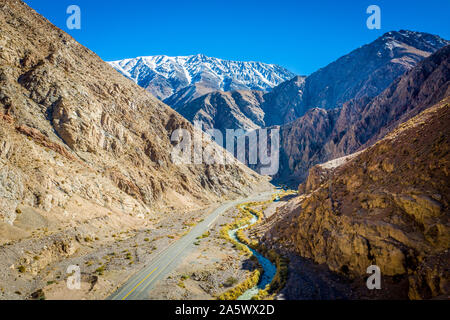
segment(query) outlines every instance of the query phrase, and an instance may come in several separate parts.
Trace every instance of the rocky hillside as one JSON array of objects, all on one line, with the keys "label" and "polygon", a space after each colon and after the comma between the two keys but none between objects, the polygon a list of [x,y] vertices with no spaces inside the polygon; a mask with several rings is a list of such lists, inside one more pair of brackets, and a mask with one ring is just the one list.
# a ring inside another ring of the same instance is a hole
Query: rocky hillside
[{"label": "rocky hillside", "polygon": [[306,77],[298,76],[281,84],[265,95],[264,99],[264,103],[261,107],[265,114],[265,126],[281,125],[290,123],[302,115],[297,111],[301,109],[302,98]]},{"label": "rocky hillside", "polygon": [[177,111],[191,122],[198,121],[202,121],[204,125],[204,129],[211,129],[215,128],[225,132],[226,129],[242,129],[245,131],[250,131],[264,126],[264,113],[260,107],[263,100],[264,93],[261,91],[237,91],[229,92],[217,91],[205,95],[190,102]]},{"label": "rocky hillside", "polygon": [[367,98],[355,99],[344,104],[342,108],[328,110],[322,109],[311,109],[302,117],[289,124],[282,127],[282,149],[280,178],[289,178],[294,181],[302,181],[306,178],[308,169],[317,164],[353,153],[374,143],[395,127],[446,97],[450,95],[450,46],[447,46],[424,60],[403,76],[395,80],[388,88],[375,98],[371,99]]},{"label": "rocky hillside", "polygon": [[[225,132],[226,129],[242,129],[249,131],[269,126],[278,123],[287,123],[296,119],[295,104],[300,101],[298,98],[298,90],[304,83],[305,77],[297,76],[291,80],[284,82],[267,93],[260,91],[241,91],[243,90],[228,92],[216,91],[200,97],[177,108],[178,112],[191,122],[198,120],[204,121],[207,128],[215,128]],[[184,99],[184,90],[180,91],[181,96],[174,94],[179,98]],[[273,104],[277,106],[277,109],[272,108]]]},{"label": "rocky hillside", "polygon": [[73,203],[88,204],[106,208],[114,213],[123,213],[140,218],[161,213],[171,208],[193,209],[221,198],[245,194],[261,178],[237,162],[226,166],[213,165],[177,166],[171,162],[171,134],[175,129],[184,128],[192,132],[193,128],[187,121],[143,89],[120,75],[115,70],[69,36],[52,25],[19,0],[7,0],[0,3],[0,157],[0,221],[13,226],[19,210],[30,208],[60,216],[62,212],[68,217],[75,213],[83,215]]},{"label": "rocky hillside", "polygon": [[449,42],[437,36],[424,33],[401,30],[387,33],[372,43],[364,46],[339,59],[333,63],[311,75],[306,81],[303,96],[302,107],[304,111],[312,107],[316,107],[328,109],[338,107],[350,100],[376,96],[389,86],[396,78],[413,68],[417,63],[437,50],[449,44]]},{"label": "rocky hillside", "polygon": [[[283,206],[265,225],[265,240],[271,246],[292,252],[321,264],[326,264],[331,270],[354,280],[355,290],[364,298],[404,298],[417,299],[442,298],[447,299],[450,292],[449,273],[450,251],[450,187],[449,182],[450,152],[450,105],[449,97],[403,124],[373,146],[357,154],[317,166],[312,169],[306,183],[300,186],[300,195]],[[366,269],[371,265],[380,266],[382,274],[382,290],[368,291],[365,286]]]},{"label": "rocky hillside", "polygon": [[199,55],[173,57],[163,56],[157,56],[141,57],[110,62],[111,66],[168,104],[176,109],[188,102],[206,93],[218,90],[224,91],[245,90],[252,90],[269,91],[274,87],[281,83],[294,77],[294,74],[280,66],[258,62],[229,61],[198,54]]}]

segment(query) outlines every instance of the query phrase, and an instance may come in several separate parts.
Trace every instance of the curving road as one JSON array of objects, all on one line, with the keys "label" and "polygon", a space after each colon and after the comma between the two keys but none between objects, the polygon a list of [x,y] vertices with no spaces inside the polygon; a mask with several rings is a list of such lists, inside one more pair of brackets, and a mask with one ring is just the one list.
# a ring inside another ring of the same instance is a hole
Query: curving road
[{"label": "curving road", "polygon": [[168,248],[160,254],[144,268],[129,279],[126,283],[106,300],[144,300],[150,298],[149,293],[153,288],[157,282],[167,277],[177,266],[182,260],[194,247],[194,243],[198,237],[210,229],[219,216],[231,208],[239,204],[252,201],[263,201],[271,198],[273,191],[263,193],[244,199],[232,201],[225,203],[215,210],[210,215],[197,225],[186,235],[174,243]]}]

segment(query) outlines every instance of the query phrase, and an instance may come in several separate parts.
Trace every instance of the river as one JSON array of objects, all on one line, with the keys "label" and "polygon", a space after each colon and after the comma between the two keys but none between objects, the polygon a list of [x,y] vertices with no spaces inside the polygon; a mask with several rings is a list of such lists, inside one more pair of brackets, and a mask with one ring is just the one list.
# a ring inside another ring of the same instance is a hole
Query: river
[{"label": "river", "polygon": [[259,220],[254,214],[253,217],[249,224],[239,228],[229,231],[229,236],[236,241],[241,244],[249,248],[258,260],[264,271],[263,272],[260,280],[257,286],[249,289],[242,294],[237,300],[251,300],[252,297],[258,294],[259,290],[264,290],[267,285],[271,283],[277,271],[276,267],[270,260],[266,258],[255,250],[249,247],[245,244],[239,241],[237,237],[237,231],[247,228],[247,227],[255,224]]}]

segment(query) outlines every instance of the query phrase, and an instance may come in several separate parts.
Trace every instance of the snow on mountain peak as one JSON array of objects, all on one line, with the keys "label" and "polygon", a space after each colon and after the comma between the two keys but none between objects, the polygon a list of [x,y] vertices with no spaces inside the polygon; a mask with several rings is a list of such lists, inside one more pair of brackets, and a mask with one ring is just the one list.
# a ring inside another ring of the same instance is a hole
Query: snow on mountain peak
[{"label": "snow on mountain peak", "polygon": [[202,54],[170,57],[165,55],[146,56],[109,62],[111,66],[124,75],[151,92],[160,99],[164,100],[184,88],[198,84],[206,88],[225,91],[240,90],[254,90],[269,91],[274,87],[285,81],[293,78],[295,74],[278,65],[255,62],[230,61],[206,56]]}]

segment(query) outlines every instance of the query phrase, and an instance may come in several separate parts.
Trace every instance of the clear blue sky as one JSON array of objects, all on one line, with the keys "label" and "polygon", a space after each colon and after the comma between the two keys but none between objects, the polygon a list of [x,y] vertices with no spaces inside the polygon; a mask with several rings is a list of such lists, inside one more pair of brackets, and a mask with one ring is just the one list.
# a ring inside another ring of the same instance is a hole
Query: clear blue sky
[{"label": "clear blue sky", "polygon": [[[407,29],[438,34],[446,39],[450,39],[450,0],[444,0],[368,0],[343,1],[333,0],[276,0],[145,0],[24,0],[32,7],[54,24],[70,34],[78,41],[96,53],[104,60],[113,60],[148,55],[187,55],[201,53],[210,56],[233,60],[256,61],[279,64],[298,74],[306,75],[311,73],[364,44],[371,42],[384,33],[393,30]],[[82,19],[82,30],[68,30],[66,26],[66,9],[71,3],[81,7]],[[369,30],[366,26],[366,9],[371,3],[381,7],[382,30]]]}]

